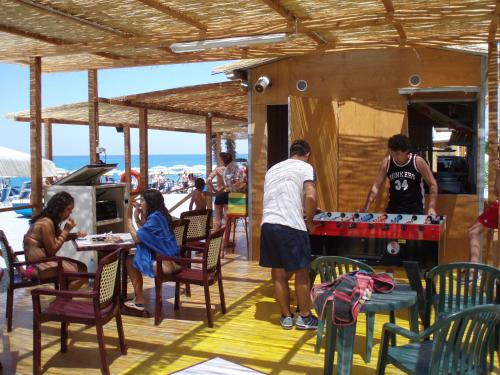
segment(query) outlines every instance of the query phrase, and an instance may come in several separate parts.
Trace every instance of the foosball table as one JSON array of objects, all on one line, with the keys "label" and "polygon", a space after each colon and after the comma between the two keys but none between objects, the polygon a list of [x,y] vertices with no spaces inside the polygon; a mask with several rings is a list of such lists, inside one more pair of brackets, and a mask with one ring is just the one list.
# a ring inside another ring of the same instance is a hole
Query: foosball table
[{"label": "foosball table", "polygon": [[312,255],[335,255],[358,259],[371,264],[401,265],[403,261],[418,261],[422,268],[430,268],[438,264],[439,255],[444,248],[445,230],[446,220],[444,216],[401,214],[338,212],[322,212],[315,215],[313,221],[315,228],[310,237]]}]

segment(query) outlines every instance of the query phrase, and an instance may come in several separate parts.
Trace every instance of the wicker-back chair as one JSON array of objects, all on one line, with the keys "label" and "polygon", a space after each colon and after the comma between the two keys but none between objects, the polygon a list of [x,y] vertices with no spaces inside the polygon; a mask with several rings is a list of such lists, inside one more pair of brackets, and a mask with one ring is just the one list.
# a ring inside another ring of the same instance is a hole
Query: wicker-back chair
[{"label": "wicker-back chair", "polygon": [[191,251],[203,251],[208,236],[210,231],[210,221],[212,213],[212,209],[201,209],[197,210],[189,211],[181,213],[180,218],[183,219],[189,220],[189,225],[188,225],[186,242],[185,246],[186,250]]},{"label": "wicker-back chair", "polygon": [[[184,266],[178,273],[170,274],[163,274],[162,267],[157,267],[157,274],[155,286],[161,297],[162,282],[175,281],[175,299],[174,308],[179,310],[179,283],[186,283],[204,286],[207,319],[209,327],[213,327],[213,318],[212,320],[209,286],[217,282],[219,287],[222,314],[226,312],[221,271],[221,264],[220,260],[222,251],[223,236],[225,228],[224,227],[209,235],[203,251],[201,259],[194,259],[182,257],[170,257],[166,256],[156,257],[157,261],[168,260],[174,261]],[[159,309],[156,310],[155,322],[160,322],[161,308],[161,304]],[[193,263],[201,264],[201,269],[195,269],[188,267]]]},{"label": "wicker-back chair", "polygon": [[[183,256],[185,251],[184,247],[186,243],[187,234],[187,230],[189,221],[184,219],[174,220],[172,224],[172,229],[174,233],[176,240],[177,244],[179,247],[181,256]],[[158,278],[158,273],[155,273],[155,284],[160,286],[155,288],[155,325],[159,325],[161,321],[160,317],[161,313],[162,305],[162,294],[161,281],[157,280]],[[185,284],[185,292],[187,297],[191,296],[190,284]],[[161,259],[159,259],[159,256],[154,256],[158,266],[161,265]]]},{"label": "wicker-back chair", "polygon": [[10,245],[4,232],[0,229],[0,251],[6,265],[5,274],[5,279],[1,284],[5,283],[7,292],[6,305],[7,331],[12,331],[14,298],[14,290],[22,288],[30,287],[42,284],[54,283],[57,288],[58,279],[57,277],[41,279],[37,274],[33,276],[24,270],[25,267],[37,267],[40,263],[57,262],[58,273],[62,272],[62,265],[63,257],[50,257],[36,262],[18,261],[18,256],[24,256],[24,251],[14,251]]},{"label": "wicker-back chair", "polygon": [[[61,286],[67,285],[67,280],[78,278],[90,278],[95,276],[93,291],[81,291],[55,290],[39,288],[32,291],[33,307],[34,312],[33,331],[33,374],[41,374],[41,323],[49,321],[56,321],[61,323],[61,353],[67,352],[68,324],[73,323],[96,326],[101,363],[101,373],[109,375],[104,339],[103,326],[114,317],[116,321],[121,353],[126,355],[126,347],[120,310],[119,275],[120,248],[101,260],[96,273],[61,273],[59,280]],[[40,295],[57,297],[43,310],[40,302]]]}]

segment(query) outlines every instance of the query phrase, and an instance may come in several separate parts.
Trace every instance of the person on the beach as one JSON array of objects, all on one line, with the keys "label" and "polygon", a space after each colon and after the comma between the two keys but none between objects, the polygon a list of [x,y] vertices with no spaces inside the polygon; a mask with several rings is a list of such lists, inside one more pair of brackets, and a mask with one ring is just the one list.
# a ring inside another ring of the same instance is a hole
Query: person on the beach
[{"label": "person on the beach", "polygon": [[189,209],[190,211],[194,209],[196,210],[201,209],[205,209],[207,208],[207,204],[205,195],[203,191],[205,187],[205,182],[203,178],[196,178],[195,183],[195,188],[196,188],[192,193],[191,200],[189,205]]},{"label": "person on the beach", "polygon": [[[144,311],[143,274],[153,278],[156,272],[156,263],[154,260],[155,254],[167,256],[179,256],[179,249],[172,228],[172,218],[164,202],[164,198],[160,191],[153,189],[148,189],[143,194],[143,200],[132,203],[130,210],[135,207],[133,216],[138,229],[136,230],[132,224],[132,220],[129,221],[129,230],[134,241],[137,245],[134,256],[129,256],[126,261],[127,272],[130,277],[134,289],[135,297],[125,302],[126,306],[135,310]],[[172,261],[162,261],[162,273],[174,273],[180,270],[181,266]]]},{"label": "person on the beach", "polygon": [[[44,209],[30,221],[30,227],[24,238],[24,247],[25,255],[28,261],[32,262],[55,256],[65,242],[80,237],[86,237],[85,232],[69,233],[77,225],[70,216],[74,207],[74,199],[68,192],[59,192],[50,199]],[[37,276],[43,279],[56,277],[58,275],[57,262],[38,263],[30,277]],[[87,272],[87,268],[85,264],[76,260],[64,260],[62,264],[64,272]],[[78,290],[87,280],[83,278],[73,280],[69,284],[69,290]],[[61,231],[60,224],[65,221],[67,221]]]},{"label": "person on the beach", "polygon": [[[215,193],[215,199],[214,204],[215,208],[214,227],[215,231],[221,227],[223,216],[225,219],[225,216],[227,209],[229,197],[229,193],[223,179],[226,166],[230,164],[233,160],[232,155],[226,152],[222,152],[218,154],[217,162],[217,166],[209,175],[207,179],[207,184],[210,192]],[[217,187],[216,189],[213,182],[214,178],[217,178]]]}]

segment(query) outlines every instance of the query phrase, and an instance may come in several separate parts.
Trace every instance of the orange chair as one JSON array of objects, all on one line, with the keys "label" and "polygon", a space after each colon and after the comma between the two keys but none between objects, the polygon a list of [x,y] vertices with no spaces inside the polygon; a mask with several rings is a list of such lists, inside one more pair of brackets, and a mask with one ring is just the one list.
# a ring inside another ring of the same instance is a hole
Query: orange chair
[{"label": "orange chair", "polygon": [[[157,295],[155,321],[159,324],[161,312],[162,283],[171,281],[175,282],[175,298],[174,309],[179,309],[179,284],[183,283],[199,285],[204,287],[207,318],[209,327],[213,327],[213,318],[212,320],[209,286],[217,282],[218,283],[222,313],[226,312],[221,270],[221,259],[223,236],[225,228],[224,227],[209,235],[203,250],[201,259],[195,259],[180,257],[156,256],[158,262],[164,260],[172,260],[184,266],[178,273],[172,274],[162,274],[162,267],[157,267],[157,276],[155,277],[156,297]],[[191,263],[196,263],[201,264],[201,268],[190,268]]]},{"label": "orange chair", "polygon": [[[33,373],[37,375],[42,373],[41,362],[41,324],[50,321],[56,321],[61,323],[61,353],[67,352],[68,326],[69,322],[87,325],[92,325],[96,327],[101,363],[101,373],[108,375],[109,371],[104,340],[103,326],[113,318],[116,319],[120,348],[122,355],[127,353],[120,310],[119,267],[120,249],[108,255],[101,260],[96,273],[60,273],[59,282],[60,287],[65,286],[67,280],[78,278],[91,278],[95,276],[93,291],[80,291],[58,290],[39,288],[32,290],[34,316],[33,325]],[[40,295],[57,297],[49,305],[42,310],[40,299]]]}]

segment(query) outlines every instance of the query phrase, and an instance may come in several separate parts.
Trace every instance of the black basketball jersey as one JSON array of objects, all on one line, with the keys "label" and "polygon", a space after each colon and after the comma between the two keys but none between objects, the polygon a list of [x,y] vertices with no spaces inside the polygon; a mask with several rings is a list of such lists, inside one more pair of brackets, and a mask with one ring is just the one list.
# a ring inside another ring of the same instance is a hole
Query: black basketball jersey
[{"label": "black basketball jersey", "polygon": [[387,213],[414,214],[423,214],[424,206],[424,189],[422,177],[416,166],[416,154],[409,154],[408,161],[402,165],[398,165],[389,155],[389,163],[387,171],[387,176],[390,182],[389,198],[389,202],[386,209]]}]

